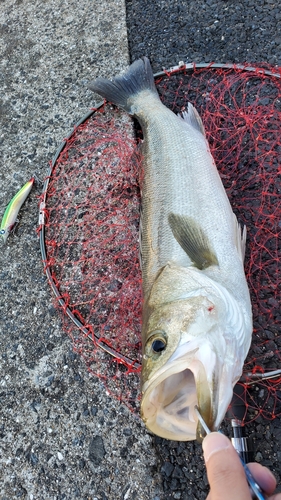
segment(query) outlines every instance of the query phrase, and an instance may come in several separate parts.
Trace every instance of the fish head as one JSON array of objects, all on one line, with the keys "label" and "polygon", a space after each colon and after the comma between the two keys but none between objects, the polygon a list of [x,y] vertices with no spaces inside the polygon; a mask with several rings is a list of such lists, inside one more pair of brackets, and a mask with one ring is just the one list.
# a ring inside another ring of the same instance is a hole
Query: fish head
[{"label": "fish head", "polygon": [[[216,297],[210,298],[201,294],[175,300],[172,292],[172,300],[158,305],[152,300],[146,310],[147,316],[143,318],[143,344],[142,389],[141,415],[148,429],[155,434],[167,439],[184,441],[196,439],[201,442],[205,434],[194,407],[198,405],[199,411],[210,430],[216,430],[224,416],[232,397],[233,375],[231,368],[227,362],[227,347],[223,335],[223,308],[221,303]],[[166,291],[165,297],[170,296]]]}]

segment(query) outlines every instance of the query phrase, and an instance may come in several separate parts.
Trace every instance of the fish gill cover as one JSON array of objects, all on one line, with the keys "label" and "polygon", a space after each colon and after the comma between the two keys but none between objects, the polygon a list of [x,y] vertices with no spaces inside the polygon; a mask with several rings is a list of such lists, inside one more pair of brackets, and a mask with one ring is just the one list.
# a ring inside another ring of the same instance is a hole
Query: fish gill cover
[{"label": "fish gill cover", "polygon": [[[141,131],[137,130],[137,140],[132,139],[132,123],[126,114],[117,110],[108,103],[93,112],[82,124],[74,129],[53,165],[42,196],[41,211],[45,214],[39,229],[43,235],[44,263],[51,285],[56,294],[55,304],[61,313],[63,328],[72,340],[74,348],[84,359],[89,370],[103,381],[109,393],[127,405],[134,413],[138,414],[140,397],[141,343],[141,274],[138,255],[141,159],[137,143],[141,138]],[[247,226],[247,245],[245,268],[252,300],[254,325],[252,344],[244,368],[244,375],[240,383],[243,389],[241,397],[246,404],[245,423],[258,418],[273,419],[281,414],[281,376],[249,385],[248,373],[266,373],[281,368],[281,312],[280,308],[281,274],[280,270],[281,200],[281,72],[265,65],[249,71],[240,67],[196,67],[191,69],[183,68],[168,72],[156,78],[156,85],[163,103],[177,113],[185,109],[189,100],[194,104],[202,117],[210,147],[233,209],[240,223]]]}]

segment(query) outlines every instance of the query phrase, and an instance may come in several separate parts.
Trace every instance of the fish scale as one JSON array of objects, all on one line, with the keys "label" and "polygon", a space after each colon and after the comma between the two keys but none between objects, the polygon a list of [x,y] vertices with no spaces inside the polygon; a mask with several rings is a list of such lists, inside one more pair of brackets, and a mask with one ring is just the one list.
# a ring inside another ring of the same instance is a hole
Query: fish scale
[{"label": "fish scale", "polygon": [[195,439],[202,440],[204,432],[196,412],[197,406],[209,428],[217,429],[223,419],[231,400],[234,386],[242,373],[243,363],[250,345],[252,329],[251,303],[243,266],[246,233],[242,233],[231,207],[210,151],[201,118],[190,102],[187,111],[180,118],[161,103],[155,87],[153,75],[148,58],[133,62],[124,76],[116,77],[113,81],[98,79],[91,84],[90,88],[137,118],[143,130],[143,166],[141,191],[142,203],[140,244],[143,298],[142,338],[143,342],[141,415],[147,427],[156,434],[164,438],[183,441]]},{"label": "fish scale", "polygon": [[[221,188],[221,182],[215,169],[212,176],[206,168],[206,160],[213,162],[208,150],[206,141],[200,132],[190,130],[190,126],[167,109],[164,113],[160,111],[161,115],[157,121],[154,117],[153,126],[149,123],[143,127],[144,136],[147,143],[145,150],[145,177],[142,200],[142,222],[148,229],[142,237],[142,262],[144,289],[149,289],[155,278],[155,274],[171,259],[181,265],[190,265],[190,259],[172,236],[171,230],[168,224],[167,215],[171,212],[198,217],[198,209],[204,218],[204,228],[207,234],[214,230],[214,220],[211,214],[215,211],[213,206],[203,205],[201,199],[202,189],[197,189],[198,179],[192,179],[192,165],[196,162],[197,173],[202,172],[200,184],[205,185],[210,192]],[[220,228],[223,221],[223,215],[232,223],[232,211],[227,198],[223,196],[222,203],[218,198],[216,210],[220,213]],[[147,100],[143,106],[149,119],[153,108]],[[205,149],[202,153],[202,147],[192,145],[192,133]],[[220,229],[220,236],[226,238],[222,229]],[[189,188],[193,183],[194,191]],[[164,149],[158,144],[165,144]],[[148,139],[153,136],[154,141]],[[153,132],[157,129],[157,135]],[[226,229],[228,227],[225,220]],[[154,249],[159,249],[156,253]]]}]

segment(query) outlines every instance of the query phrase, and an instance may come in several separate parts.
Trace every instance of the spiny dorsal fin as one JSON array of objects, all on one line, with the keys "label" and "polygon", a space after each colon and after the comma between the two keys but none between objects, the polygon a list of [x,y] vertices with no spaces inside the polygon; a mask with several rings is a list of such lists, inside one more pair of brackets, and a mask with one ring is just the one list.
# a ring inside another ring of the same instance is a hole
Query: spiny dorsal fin
[{"label": "spiny dorsal fin", "polygon": [[200,132],[205,136],[205,129],[201,118],[198,112],[194,106],[189,102],[188,105],[188,111],[183,111],[180,115],[183,119],[185,121],[190,125]]},{"label": "spiny dorsal fin", "polygon": [[247,229],[245,225],[244,224],[243,230],[237,219],[235,215],[236,214],[233,214],[235,221],[234,219],[235,230],[236,228],[235,234],[235,238],[237,250],[243,264],[244,261],[246,248],[246,243]]},{"label": "spiny dorsal fin", "polygon": [[197,223],[191,217],[170,213],[168,217],[168,221],[175,238],[197,268],[202,270],[212,265],[218,265],[218,261],[216,256],[211,248],[207,237]]}]

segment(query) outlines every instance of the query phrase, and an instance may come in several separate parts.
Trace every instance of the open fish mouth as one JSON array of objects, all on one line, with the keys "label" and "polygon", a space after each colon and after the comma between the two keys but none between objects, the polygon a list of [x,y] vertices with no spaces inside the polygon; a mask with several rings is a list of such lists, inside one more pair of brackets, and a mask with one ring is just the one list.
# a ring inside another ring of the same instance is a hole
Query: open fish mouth
[{"label": "open fish mouth", "polygon": [[185,441],[203,438],[201,425],[198,421],[195,406],[199,406],[200,412],[209,428],[213,430],[216,417],[214,410],[214,384],[207,378],[206,365],[210,374],[210,364],[215,370],[216,362],[216,354],[205,346],[204,354],[209,351],[209,362],[207,366],[200,357],[201,349],[190,350],[190,343],[185,343],[181,347],[162,368],[158,370],[152,378],[144,384],[141,408],[142,417],[148,429],[157,435],[167,439]]}]

